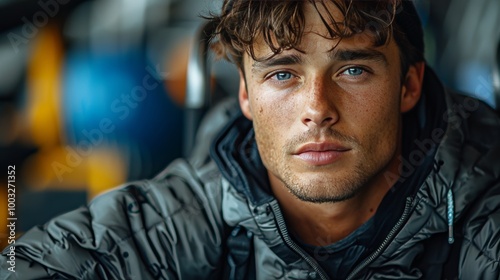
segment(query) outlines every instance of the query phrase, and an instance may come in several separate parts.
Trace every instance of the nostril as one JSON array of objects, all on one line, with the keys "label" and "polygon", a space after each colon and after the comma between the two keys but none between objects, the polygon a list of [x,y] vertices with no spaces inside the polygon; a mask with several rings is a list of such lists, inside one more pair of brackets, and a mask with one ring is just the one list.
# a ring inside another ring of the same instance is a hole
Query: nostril
[{"label": "nostril", "polygon": [[333,122],[333,118],[332,117],[328,117],[324,119],[323,119],[322,123],[325,124]]},{"label": "nostril", "polygon": [[330,122],[334,119],[332,117],[328,117],[324,119],[323,122]]},{"label": "nostril", "polygon": [[303,121],[304,124],[313,123],[319,126],[326,125],[327,125],[334,122],[334,118],[332,117],[328,117],[321,120],[321,119],[308,118],[304,118]]},{"label": "nostril", "polygon": [[313,124],[317,126],[328,126],[332,125],[337,122],[339,117],[338,113],[336,109],[333,105],[328,104],[326,105],[317,104],[314,106],[307,106],[302,113],[301,118],[303,124],[308,125]]}]

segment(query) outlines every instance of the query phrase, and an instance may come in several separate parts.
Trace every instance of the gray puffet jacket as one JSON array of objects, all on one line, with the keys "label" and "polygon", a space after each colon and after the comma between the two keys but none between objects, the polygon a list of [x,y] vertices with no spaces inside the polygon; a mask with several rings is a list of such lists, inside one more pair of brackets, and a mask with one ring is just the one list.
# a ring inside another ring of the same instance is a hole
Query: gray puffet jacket
[{"label": "gray puffet jacket", "polygon": [[[210,135],[227,122],[234,103],[227,103],[209,115],[199,133],[199,144],[190,160],[179,159],[171,163],[163,172],[153,179],[129,183],[99,196],[88,205],[58,217],[25,233],[15,244],[15,274],[8,270],[7,247],[0,257],[0,279],[221,279],[225,278],[270,279],[327,279],[326,275],[314,259],[298,246],[289,235],[278,202],[274,199],[249,199],[257,181],[238,177],[245,176],[244,168],[236,162],[224,172],[208,154]],[[443,263],[455,256],[459,279],[500,279],[500,119],[489,107],[471,98],[447,93],[426,76],[425,83],[437,94],[444,94],[447,108],[443,117],[448,124],[434,157],[434,162],[439,163],[439,168],[433,168],[413,196],[405,198],[406,205],[399,220],[376,251],[351,271],[348,279],[443,279]],[[235,234],[234,228],[243,229],[251,245],[247,247],[228,249],[228,240]],[[244,263],[236,263],[231,251],[240,249],[250,254]],[[449,236],[456,238],[454,247],[448,243]],[[222,174],[233,174],[232,179]]]}]

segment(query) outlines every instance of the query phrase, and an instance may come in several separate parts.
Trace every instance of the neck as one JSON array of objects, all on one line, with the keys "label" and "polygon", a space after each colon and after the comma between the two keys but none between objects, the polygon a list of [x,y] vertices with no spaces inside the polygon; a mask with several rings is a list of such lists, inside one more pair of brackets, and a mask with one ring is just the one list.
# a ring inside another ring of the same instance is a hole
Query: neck
[{"label": "neck", "polygon": [[271,174],[269,176],[272,190],[279,203],[290,231],[297,235],[302,241],[308,244],[318,246],[325,246],[340,240],[346,237],[355,230],[367,221],[374,215],[386,193],[393,186],[388,184],[383,172],[389,170],[398,175],[399,160],[393,160],[386,168],[365,185],[361,191],[352,198],[344,201],[331,203],[314,203],[301,200],[291,193],[281,180]]}]

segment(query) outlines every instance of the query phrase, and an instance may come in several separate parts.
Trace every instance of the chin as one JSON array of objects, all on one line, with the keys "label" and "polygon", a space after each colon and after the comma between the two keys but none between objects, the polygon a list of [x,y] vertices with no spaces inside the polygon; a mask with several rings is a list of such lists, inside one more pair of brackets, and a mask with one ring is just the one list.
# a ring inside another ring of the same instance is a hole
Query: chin
[{"label": "chin", "polygon": [[361,189],[363,184],[353,184],[353,182],[345,183],[339,183],[340,180],[333,180],[329,182],[337,182],[334,185],[323,182],[300,184],[289,184],[285,183],[290,193],[291,193],[300,200],[307,202],[316,203],[333,203],[345,201],[350,199],[354,197]]}]

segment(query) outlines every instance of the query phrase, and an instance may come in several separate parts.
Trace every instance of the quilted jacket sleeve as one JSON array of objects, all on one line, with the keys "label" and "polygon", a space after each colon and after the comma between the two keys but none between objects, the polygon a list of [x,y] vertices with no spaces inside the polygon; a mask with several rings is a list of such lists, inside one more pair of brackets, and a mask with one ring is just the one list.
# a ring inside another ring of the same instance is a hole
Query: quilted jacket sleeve
[{"label": "quilted jacket sleeve", "polygon": [[[0,256],[0,279],[41,279],[53,278],[62,279],[164,279],[181,278],[188,279],[213,278],[219,276],[218,265],[221,255],[223,224],[220,212],[220,190],[216,174],[210,172],[203,175],[205,179],[202,184],[199,172],[193,170],[189,164],[182,160],[177,160],[161,176],[151,181],[142,181],[117,188],[96,198],[89,205],[55,218],[45,225],[31,229],[16,241],[14,249],[15,255],[15,272],[9,271],[9,255],[11,248],[7,247]],[[216,176],[208,181],[207,176]]]},{"label": "quilted jacket sleeve", "polygon": [[500,182],[491,187],[483,197],[479,204],[474,206],[473,213],[470,218],[464,229],[464,238],[461,252],[460,271],[460,279],[500,279],[500,186]]}]

